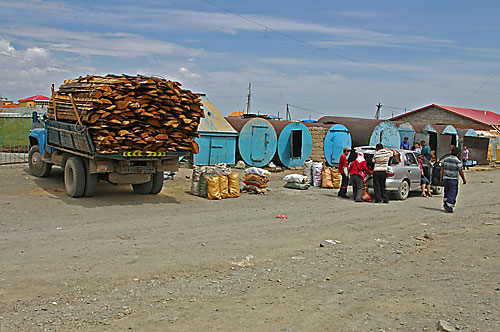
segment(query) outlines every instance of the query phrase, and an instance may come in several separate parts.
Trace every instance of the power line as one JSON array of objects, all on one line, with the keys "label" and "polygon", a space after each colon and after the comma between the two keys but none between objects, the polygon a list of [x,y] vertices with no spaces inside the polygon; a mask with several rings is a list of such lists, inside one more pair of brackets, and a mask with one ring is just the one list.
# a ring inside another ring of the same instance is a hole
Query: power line
[{"label": "power line", "polygon": [[[292,40],[305,45],[309,46],[318,50],[353,63],[375,70],[388,74],[409,80],[415,81],[423,84],[440,87],[442,88],[464,92],[469,92],[472,90],[468,89],[459,88],[437,83],[423,80],[384,69],[377,66],[362,62],[345,56],[320,47],[306,41],[297,38],[293,36],[275,29],[269,27],[261,23],[244,16],[208,0],[200,0],[229,13],[239,17],[245,20],[263,28],[267,31],[270,31]],[[497,92],[480,92],[483,94],[500,94]]]},{"label": "power line", "polygon": [[405,110],[406,108],[397,107],[384,105],[380,105],[384,108],[394,109],[401,110]]},{"label": "power line", "polygon": [[328,115],[326,113],[312,110],[302,107],[291,104],[286,104],[292,107],[296,108],[310,112],[324,115]]},{"label": "power line", "polygon": [[[287,105],[292,107],[310,112],[324,115],[328,115],[328,114],[323,112],[312,110],[308,108],[303,107],[294,105],[292,104],[286,103]],[[286,102],[283,100],[279,100],[266,97],[259,96],[257,95],[256,99],[270,101],[274,103],[280,104]],[[255,92],[253,95],[255,96]]]},{"label": "power line", "polygon": [[481,89],[490,81],[500,72],[500,67],[498,67],[496,71],[487,79],[475,90],[470,93],[460,104],[464,104],[466,102],[475,94]]}]

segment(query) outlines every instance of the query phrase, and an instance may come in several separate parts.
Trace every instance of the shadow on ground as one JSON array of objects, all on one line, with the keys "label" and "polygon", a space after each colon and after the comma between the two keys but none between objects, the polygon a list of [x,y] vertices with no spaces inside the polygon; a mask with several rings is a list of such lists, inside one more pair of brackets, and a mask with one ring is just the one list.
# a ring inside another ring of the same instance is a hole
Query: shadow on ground
[{"label": "shadow on ground", "polygon": [[[54,168],[49,176],[45,178],[34,178],[33,181],[40,189],[69,205],[79,206],[87,208],[91,208],[108,206],[125,205],[131,206],[135,205],[150,204],[179,203],[176,199],[165,194],[165,189],[157,195],[138,195],[133,192],[131,185],[116,185],[102,181],[99,182],[95,196],[91,197],[71,198],[67,196],[64,185],[64,177],[62,169]],[[29,168],[23,170],[29,175]]]}]

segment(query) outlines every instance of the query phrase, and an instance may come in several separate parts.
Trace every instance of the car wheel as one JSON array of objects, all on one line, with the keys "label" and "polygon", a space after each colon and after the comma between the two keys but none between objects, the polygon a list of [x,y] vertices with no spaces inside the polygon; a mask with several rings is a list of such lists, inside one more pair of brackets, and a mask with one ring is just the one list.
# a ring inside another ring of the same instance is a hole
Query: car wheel
[{"label": "car wheel", "polygon": [[398,189],[396,193],[396,198],[399,200],[404,200],[408,197],[410,190],[410,186],[407,180],[403,180]]},{"label": "car wheel", "polygon": [[433,194],[436,195],[441,195],[443,192],[443,187],[437,186],[433,186],[432,189]]}]

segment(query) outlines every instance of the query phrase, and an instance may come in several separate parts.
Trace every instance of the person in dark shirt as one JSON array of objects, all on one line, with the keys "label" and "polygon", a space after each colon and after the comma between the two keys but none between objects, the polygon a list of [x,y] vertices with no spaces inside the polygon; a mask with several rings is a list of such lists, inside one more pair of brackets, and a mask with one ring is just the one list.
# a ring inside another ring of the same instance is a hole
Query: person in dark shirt
[{"label": "person in dark shirt", "polygon": [[348,170],[348,166],[347,157],[349,156],[351,149],[350,147],[344,147],[343,149],[343,153],[340,157],[339,166],[339,174],[340,172],[342,178],[341,185],[340,189],[338,193],[338,196],[344,198],[348,198],[347,194],[348,180],[349,173]]},{"label": "person in dark shirt", "polygon": [[430,146],[426,144],[426,142],[422,140],[421,143],[421,153],[426,159],[430,161],[432,159],[432,155]]}]

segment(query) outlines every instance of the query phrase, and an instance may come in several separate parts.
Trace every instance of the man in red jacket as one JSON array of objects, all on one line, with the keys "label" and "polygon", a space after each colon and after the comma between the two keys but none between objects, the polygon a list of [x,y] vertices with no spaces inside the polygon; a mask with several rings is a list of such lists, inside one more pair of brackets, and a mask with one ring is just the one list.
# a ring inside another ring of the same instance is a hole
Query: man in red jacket
[{"label": "man in red jacket", "polygon": [[348,166],[347,157],[350,153],[351,149],[350,147],[344,147],[343,152],[343,153],[340,157],[339,165],[338,169],[340,174],[342,178],[341,185],[340,189],[338,193],[338,196],[344,198],[348,198],[347,194],[348,180]]}]

